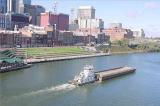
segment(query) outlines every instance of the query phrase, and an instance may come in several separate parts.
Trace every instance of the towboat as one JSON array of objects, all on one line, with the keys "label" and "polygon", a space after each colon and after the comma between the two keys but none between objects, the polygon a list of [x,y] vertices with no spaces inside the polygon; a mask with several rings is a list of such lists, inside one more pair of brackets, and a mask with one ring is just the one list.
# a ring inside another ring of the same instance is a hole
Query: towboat
[{"label": "towboat", "polygon": [[75,85],[79,86],[89,83],[95,82],[96,80],[94,71],[94,67],[91,65],[86,65],[82,71],[76,76],[75,77],[75,78],[67,83]]},{"label": "towboat", "polygon": [[97,82],[95,81],[100,82],[105,81],[105,80],[113,78],[124,75],[131,73],[134,73],[136,69],[131,67],[120,67],[111,69],[105,70],[94,72],[94,67],[91,65],[86,65],[82,71],[76,76],[75,77],[75,78],[67,83],[75,85],[80,86],[90,83]]}]

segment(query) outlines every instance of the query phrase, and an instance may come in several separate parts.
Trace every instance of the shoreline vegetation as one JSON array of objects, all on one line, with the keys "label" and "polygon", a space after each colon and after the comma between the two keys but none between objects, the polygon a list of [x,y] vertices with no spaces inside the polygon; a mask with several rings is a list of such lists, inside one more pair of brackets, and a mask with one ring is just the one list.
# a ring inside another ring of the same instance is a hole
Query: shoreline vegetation
[{"label": "shoreline vegetation", "polygon": [[108,52],[108,51],[112,54],[117,54],[130,53],[134,53],[145,52],[143,53],[148,52],[160,52],[160,42],[150,41],[140,41],[134,40],[134,43],[132,40],[132,42],[128,40],[124,39],[122,40],[115,41],[109,44],[111,45],[108,46],[101,46],[97,48],[99,50],[104,52]]}]

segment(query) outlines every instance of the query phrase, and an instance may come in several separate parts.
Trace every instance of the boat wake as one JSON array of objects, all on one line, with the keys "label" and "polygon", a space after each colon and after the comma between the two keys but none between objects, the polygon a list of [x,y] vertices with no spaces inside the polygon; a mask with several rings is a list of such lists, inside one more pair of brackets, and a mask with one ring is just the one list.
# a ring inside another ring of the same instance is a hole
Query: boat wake
[{"label": "boat wake", "polygon": [[25,96],[38,95],[43,94],[47,94],[52,92],[61,91],[67,91],[68,89],[68,91],[73,89],[77,87],[76,86],[71,84],[65,83],[67,84],[64,84],[56,86],[49,88],[48,88],[41,90],[35,91],[25,94]]},{"label": "boat wake", "polygon": [[14,96],[9,99],[8,98],[4,98],[5,103],[8,103],[12,101],[22,99],[27,98],[30,97],[28,98],[36,96],[37,97],[38,96],[50,94],[59,93],[58,91],[64,91],[64,92],[72,90],[75,88],[76,88],[76,86],[71,84],[65,83],[67,84],[64,84],[52,87],[40,90],[36,91],[34,91],[27,93],[17,96]]}]

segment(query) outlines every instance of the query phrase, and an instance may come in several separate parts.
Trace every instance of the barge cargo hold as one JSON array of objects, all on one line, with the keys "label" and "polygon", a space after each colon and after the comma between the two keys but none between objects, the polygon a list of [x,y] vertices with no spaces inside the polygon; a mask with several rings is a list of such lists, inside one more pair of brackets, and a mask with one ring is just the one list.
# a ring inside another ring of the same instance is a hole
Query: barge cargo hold
[{"label": "barge cargo hold", "polygon": [[116,77],[117,77],[127,74],[135,72],[136,69],[131,67],[121,67],[112,69],[101,71],[95,73],[96,77],[96,80],[100,82],[102,82],[102,81]]}]

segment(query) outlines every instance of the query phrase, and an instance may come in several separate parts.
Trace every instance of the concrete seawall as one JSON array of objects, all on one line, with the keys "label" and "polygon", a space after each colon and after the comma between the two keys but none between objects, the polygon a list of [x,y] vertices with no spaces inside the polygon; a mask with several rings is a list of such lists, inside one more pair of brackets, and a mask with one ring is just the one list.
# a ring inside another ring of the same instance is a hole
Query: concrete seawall
[{"label": "concrete seawall", "polygon": [[96,53],[98,54],[86,55],[75,56],[61,57],[51,58],[37,59],[31,58],[33,59],[26,59],[25,61],[28,63],[37,63],[46,62],[55,61],[68,60],[77,59],[86,58],[97,57],[104,56],[108,56],[111,54],[105,53]]}]

